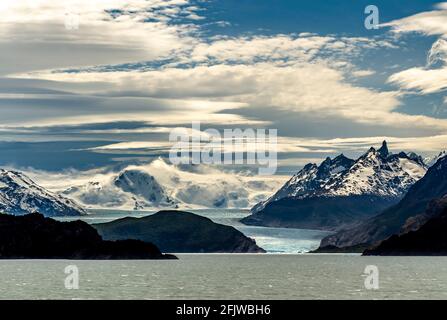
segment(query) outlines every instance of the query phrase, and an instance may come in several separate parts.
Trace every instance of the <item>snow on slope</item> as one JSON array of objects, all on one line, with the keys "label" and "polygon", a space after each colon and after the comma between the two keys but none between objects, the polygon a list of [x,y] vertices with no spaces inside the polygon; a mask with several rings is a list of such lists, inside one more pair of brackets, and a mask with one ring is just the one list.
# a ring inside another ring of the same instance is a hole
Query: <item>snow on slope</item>
[{"label": "snow on slope", "polygon": [[400,197],[417,181],[425,175],[427,168],[421,157],[413,153],[390,154],[385,140],[382,146],[379,150],[372,148],[355,161],[341,155],[332,160],[328,158],[319,165],[313,164],[308,164],[288,181],[279,191],[266,201],[259,203],[253,207],[252,212],[257,212],[261,210],[269,203],[287,197],[301,198],[316,197],[329,197],[363,195],[370,195],[388,197]]},{"label": "snow on slope", "polygon": [[437,155],[433,157],[428,157],[430,158],[425,159],[425,161],[428,167],[430,167],[436,163],[439,159],[445,157],[447,155],[447,151],[442,151]]},{"label": "snow on slope", "polygon": [[404,194],[409,188],[413,184],[425,175],[427,169],[424,165],[411,159],[404,153],[382,157],[379,152],[372,148],[366,154],[359,158],[353,166],[347,171],[334,176],[323,186],[324,190],[316,193],[328,196],[373,195],[398,197]]},{"label": "snow on slope", "polygon": [[22,215],[29,213],[38,212],[48,216],[74,216],[86,214],[83,208],[73,201],[49,191],[40,186],[21,172],[0,169],[0,212],[9,214]]},{"label": "snow on slope", "polygon": [[160,158],[145,165],[135,165],[129,166],[119,172],[111,172],[96,170],[89,172],[68,172],[55,174],[33,171],[32,175],[53,190],[79,202],[87,208],[102,208],[127,210],[144,209],[177,208],[185,209],[198,208],[249,208],[258,202],[265,199],[284,183],[285,177],[277,176],[273,177],[259,176],[230,172],[225,172],[219,169],[204,165],[194,166],[174,166]]}]

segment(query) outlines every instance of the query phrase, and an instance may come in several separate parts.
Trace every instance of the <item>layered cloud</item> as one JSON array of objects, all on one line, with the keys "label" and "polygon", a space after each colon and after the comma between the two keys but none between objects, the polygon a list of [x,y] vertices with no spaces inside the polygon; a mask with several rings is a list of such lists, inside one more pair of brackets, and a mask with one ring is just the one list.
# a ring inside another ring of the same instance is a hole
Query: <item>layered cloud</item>
[{"label": "layered cloud", "polygon": [[425,12],[390,22],[384,25],[392,27],[393,32],[400,34],[409,33],[419,33],[423,35],[436,36],[440,37],[432,46],[427,55],[427,65],[423,66],[411,68],[392,75],[388,80],[389,82],[397,85],[403,89],[408,90],[422,94],[430,94],[445,91],[447,87],[447,3],[441,3],[436,6],[436,10]]},{"label": "layered cloud", "polygon": [[[111,0],[99,0],[95,1],[83,0],[54,1],[48,0],[3,0],[0,9],[2,18],[0,22],[0,49],[3,53],[0,73],[56,68],[90,66],[88,65],[128,62],[165,57],[187,48],[195,41],[189,34],[195,30],[193,25],[186,22],[191,16],[196,17],[195,7],[190,6],[187,0],[150,1],[138,0],[129,1]],[[178,17],[186,19],[184,24],[174,24],[173,20]]]},{"label": "layered cloud", "polygon": [[[98,147],[88,148],[93,152],[123,151],[155,148],[168,151],[167,135],[174,126],[188,127],[192,121],[200,121],[207,126],[273,127],[289,133],[279,139],[279,153],[305,153],[306,160],[316,154],[342,151],[345,142],[327,138],[351,135],[355,141],[365,139],[372,144],[380,140],[384,130],[393,132],[390,141],[398,147],[407,147],[406,143],[413,143],[417,150],[426,151],[442,147],[447,129],[447,120],[413,112],[407,114],[403,109],[407,92],[425,95],[442,92],[447,88],[446,4],[441,4],[434,10],[386,23],[395,34],[414,33],[439,37],[428,54],[427,64],[417,65],[389,76],[390,87],[382,83],[388,75],[367,61],[366,55],[373,53],[385,61],[388,54],[404,50],[399,38],[384,34],[372,37],[337,35],[321,35],[309,32],[284,34],[278,33],[231,34],[207,36],[204,21],[209,22],[199,0],[125,0],[72,1],[60,3],[48,0],[23,1],[3,1],[1,7],[0,49],[3,53],[0,68],[0,108],[2,115],[0,126],[4,133],[3,139],[14,139],[13,134],[39,135],[49,127],[78,126],[91,125],[88,129],[82,130],[76,138],[91,139],[99,137],[110,142]],[[126,129],[101,126],[121,122],[134,122],[142,125]],[[310,133],[297,130],[299,126],[320,127]],[[67,26],[67,18],[79,20],[79,27]],[[430,141],[429,148],[423,145],[421,136]],[[49,129],[44,139],[56,138]],[[299,119],[298,123],[285,125],[291,119]],[[222,29],[231,24],[222,20]],[[337,125],[338,129],[328,133],[329,129]],[[67,132],[65,139],[74,139]]]}]

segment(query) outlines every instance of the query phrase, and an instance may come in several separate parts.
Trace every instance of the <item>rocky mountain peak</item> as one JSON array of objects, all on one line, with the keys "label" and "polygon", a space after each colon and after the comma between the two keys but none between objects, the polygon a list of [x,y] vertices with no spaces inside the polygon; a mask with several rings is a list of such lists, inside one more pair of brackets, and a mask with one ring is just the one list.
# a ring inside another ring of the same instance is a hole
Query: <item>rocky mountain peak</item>
[{"label": "rocky mountain peak", "polygon": [[387,144],[386,140],[385,139],[382,143],[381,149],[380,147],[377,151],[377,152],[384,158],[388,157],[389,153],[388,145]]},{"label": "rocky mountain peak", "polygon": [[349,159],[342,154],[333,159],[328,157],[318,166],[311,164],[305,166],[303,170],[294,175],[279,191],[262,205],[254,207],[255,211],[263,208],[267,203],[285,198],[301,198],[351,196],[372,195],[382,197],[401,197],[408,189],[412,185],[425,175],[427,168],[419,156],[415,154],[409,156],[405,153],[390,154],[386,140],[378,150],[372,147],[364,154],[356,160]]}]

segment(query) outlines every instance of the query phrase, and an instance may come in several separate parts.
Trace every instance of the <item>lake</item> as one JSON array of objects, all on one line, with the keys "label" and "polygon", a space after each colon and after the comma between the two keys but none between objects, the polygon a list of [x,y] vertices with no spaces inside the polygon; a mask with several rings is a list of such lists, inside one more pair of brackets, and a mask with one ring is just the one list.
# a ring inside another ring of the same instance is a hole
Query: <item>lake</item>
[{"label": "lake", "polygon": [[[318,247],[320,239],[329,233],[312,230],[255,227],[242,225],[237,220],[247,215],[248,211],[234,210],[191,210],[196,213],[210,218],[216,222],[236,227],[245,234],[255,239],[260,246],[268,250],[269,254],[179,254],[179,260],[155,261],[92,261],[0,260],[0,298],[5,299],[239,299],[243,300],[250,299],[447,299],[447,257],[365,257],[355,254],[298,254]],[[127,216],[142,217],[155,212],[96,210],[81,219],[90,223],[104,222]],[[79,272],[79,290],[67,290],[64,285],[66,275],[63,270],[69,265],[75,265]],[[365,269],[368,265],[377,268],[379,289],[369,291],[365,286]],[[62,218],[58,220],[73,220],[73,218]]]},{"label": "lake", "polygon": [[[251,299],[447,299],[447,257],[362,257],[358,255],[288,254],[180,254],[179,260],[155,261],[56,261],[5,260],[0,261],[0,298],[5,299],[238,299],[242,300]],[[76,265],[79,271],[79,290],[67,290],[64,285],[65,275],[64,270],[67,265]],[[363,273],[367,265],[377,266],[379,273],[379,290],[367,290],[364,285],[365,277]]]}]

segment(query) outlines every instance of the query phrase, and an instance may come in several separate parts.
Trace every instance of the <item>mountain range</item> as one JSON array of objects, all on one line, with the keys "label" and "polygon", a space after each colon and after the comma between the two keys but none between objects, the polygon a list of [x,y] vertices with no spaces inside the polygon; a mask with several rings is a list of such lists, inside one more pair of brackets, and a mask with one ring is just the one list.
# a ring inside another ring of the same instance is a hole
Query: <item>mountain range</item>
[{"label": "mountain range", "polygon": [[86,208],[93,209],[102,209],[106,208],[124,210],[166,209],[229,208],[241,208],[245,209],[264,199],[272,192],[279,187],[283,180],[276,178],[272,179],[243,172],[242,173],[228,172],[205,165],[195,166],[175,166],[162,159],[157,159],[147,164],[130,166],[122,169],[118,172],[109,172],[101,176],[94,176],[86,183],[84,178],[78,180],[71,179],[71,184],[57,191],[81,204]]},{"label": "mountain range", "polygon": [[386,140],[379,149],[371,148],[359,158],[355,160],[347,158],[342,154],[333,159],[328,158],[319,165],[309,164],[296,174],[280,189],[271,197],[267,201],[258,203],[252,210],[252,215],[242,220],[244,224],[278,227],[287,227],[332,230],[341,228],[376,215],[386,208],[398,202],[413,184],[425,175],[427,168],[422,157],[415,154],[402,152],[395,154],[389,152]]},{"label": "mountain range", "polygon": [[425,224],[432,216],[432,210],[426,210],[432,201],[441,198],[447,194],[447,157],[445,156],[440,158],[434,165],[429,168],[425,176],[413,185],[399,203],[386,209],[378,215],[364,221],[354,226],[341,230],[333,235],[329,236],[322,240],[320,247],[322,250],[326,247],[335,247],[339,248],[357,246],[361,245],[366,247],[377,244],[393,235],[401,234],[416,230]]}]

